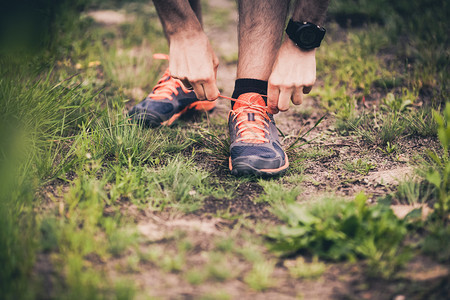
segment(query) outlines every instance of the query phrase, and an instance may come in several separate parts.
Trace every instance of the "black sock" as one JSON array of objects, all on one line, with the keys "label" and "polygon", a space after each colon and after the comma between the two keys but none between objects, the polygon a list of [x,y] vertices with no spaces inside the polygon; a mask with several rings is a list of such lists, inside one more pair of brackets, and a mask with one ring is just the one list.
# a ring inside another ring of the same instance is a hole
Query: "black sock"
[{"label": "black sock", "polygon": [[[243,79],[237,79],[235,82],[235,86],[234,91],[232,95],[232,98],[237,99],[241,94],[248,93],[252,92],[261,94],[262,95],[267,95],[267,88],[268,82],[266,81],[255,79],[245,78],[241,78]],[[235,101],[231,101],[231,106],[233,110],[233,108]],[[267,102],[266,97],[263,97],[263,98],[267,105]]]}]

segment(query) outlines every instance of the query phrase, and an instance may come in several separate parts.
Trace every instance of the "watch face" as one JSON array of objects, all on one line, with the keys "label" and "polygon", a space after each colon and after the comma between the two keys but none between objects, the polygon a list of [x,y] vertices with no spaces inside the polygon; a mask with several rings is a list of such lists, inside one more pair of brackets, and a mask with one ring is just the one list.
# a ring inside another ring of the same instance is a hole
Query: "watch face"
[{"label": "watch face", "polygon": [[308,22],[294,22],[291,18],[286,29],[286,32],[291,40],[300,48],[306,50],[310,50],[319,47],[324,36],[326,31],[324,28]]},{"label": "watch face", "polygon": [[307,26],[303,27],[300,27],[298,31],[297,32],[297,37],[301,45],[305,47],[314,47],[317,43],[317,34],[315,29],[314,31],[314,27],[310,26],[306,27]]}]

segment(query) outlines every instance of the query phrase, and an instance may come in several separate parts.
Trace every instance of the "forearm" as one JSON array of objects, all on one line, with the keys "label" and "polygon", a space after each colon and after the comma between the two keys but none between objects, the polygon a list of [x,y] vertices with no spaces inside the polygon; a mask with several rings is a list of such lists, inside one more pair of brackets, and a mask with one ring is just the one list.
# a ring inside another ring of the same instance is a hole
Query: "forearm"
[{"label": "forearm", "polygon": [[195,13],[192,9],[190,5],[188,0],[153,0],[156,9],[165,33],[169,41],[176,36],[181,33],[198,32],[202,32],[202,27]]},{"label": "forearm", "polygon": [[[268,111],[273,114],[278,112],[279,110],[284,111],[288,109],[290,100],[297,105],[302,103],[303,94],[309,93],[316,80],[316,72],[315,49],[311,50],[303,50],[298,46],[288,37],[286,37],[279,51],[268,82]],[[324,22],[329,0],[297,0],[295,4],[292,19],[296,22],[309,22],[321,26]]]},{"label": "forearm", "polygon": [[329,0],[297,0],[294,6],[294,9],[292,17],[293,21],[302,22],[306,21],[317,25],[322,26],[325,20],[327,8],[328,8]]}]

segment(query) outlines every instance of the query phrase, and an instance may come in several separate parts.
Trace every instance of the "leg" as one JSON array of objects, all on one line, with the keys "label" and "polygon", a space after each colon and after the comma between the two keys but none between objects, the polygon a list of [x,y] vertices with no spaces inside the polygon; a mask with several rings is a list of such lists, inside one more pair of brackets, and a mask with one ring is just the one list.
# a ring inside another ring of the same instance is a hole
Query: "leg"
[{"label": "leg", "polygon": [[[211,70],[214,72],[214,82],[210,81],[214,89],[215,85],[216,56],[210,48],[202,29],[202,20],[200,0],[153,0],[165,33],[170,45],[171,53],[174,48],[178,55],[171,56],[171,63],[176,60],[180,61],[180,55],[182,68],[190,70],[189,66],[183,65],[183,63],[192,61],[195,56],[200,57],[200,63],[208,55],[204,55],[206,46],[206,54],[210,54],[212,62]],[[172,70],[167,69],[162,77],[149,95],[141,102],[136,105],[130,110],[129,115],[135,122],[151,127],[163,125],[170,125],[183,114],[190,110],[208,111],[214,108],[215,103],[211,101],[200,101],[195,92],[187,89],[177,77],[173,74]],[[199,44],[200,46],[191,50],[195,55],[188,55],[187,47],[181,46],[172,46],[177,43],[183,45],[188,41],[188,46]],[[191,74],[193,82],[201,85],[203,94],[209,95],[205,92],[205,84],[207,80],[203,80],[204,83],[196,81],[196,77]],[[168,59],[167,55],[155,54],[154,59]],[[212,97],[214,97],[214,90],[211,94],[211,89],[207,89]],[[197,67],[200,64],[192,64]]]},{"label": "leg", "polygon": [[203,26],[202,19],[202,13],[200,0],[189,0],[189,3],[192,9],[196,15],[198,20],[199,20],[200,24],[202,24]]},{"label": "leg", "polygon": [[257,0],[253,1],[245,0],[239,0],[239,57],[237,73],[237,78],[249,78],[267,81],[271,73],[273,64],[280,46],[288,10],[289,0]]},{"label": "leg", "polygon": [[237,78],[232,98],[239,100],[232,102],[232,109],[229,115],[229,126],[231,143],[230,148],[229,168],[233,174],[240,175],[252,174],[260,176],[274,176],[282,174],[286,171],[289,165],[288,159],[280,143],[277,130],[272,116],[267,113],[265,100],[262,95],[267,95],[267,83],[280,46],[287,14],[289,0],[239,0],[239,56]]}]

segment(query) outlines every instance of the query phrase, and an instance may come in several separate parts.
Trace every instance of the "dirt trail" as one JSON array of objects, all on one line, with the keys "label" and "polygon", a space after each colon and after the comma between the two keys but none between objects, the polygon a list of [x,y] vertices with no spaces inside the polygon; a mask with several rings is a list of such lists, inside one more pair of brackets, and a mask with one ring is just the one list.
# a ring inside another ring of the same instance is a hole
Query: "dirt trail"
[{"label": "dirt trail", "polygon": [[[242,274],[249,271],[250,265],[247,260],[232,258],[228,267],[236,273],[234,278],[220,282],[209,281],[197,286],[187,283],[186,279],[175,272],[167,272],[158,267],[158,261],[148,262],[139,266],[139,270],[131,275],[134,281],[149,294],[166,299],[195,299],[202,295],[223,291],[234,299],[293,299],[300,296],[306,299],[356,298],[375,299],[394,293],[392,286],[383,291],[384,286],[380,283],[381,289],[368,292],[358,285],[366,284],[364,275],[359,267],[340,264],[331,265],[320,279],[313,281],[292,279],[283,265],[276,265],[274,269],[274,287],[264,292],[255,292],[246,285]],[[303,149],[314,148],[325,149],[328,153],[310,163],[306,163],[304,171],[303,192],[298,200],[307,201],[325,193],[333,193],[345,197],[350,197],[363,190],[373,198],[389,193],[398,182],[414,174],[409,163],[413,154],[419,152],[429,146],[417,140],[409,141],[416,146],[415,153],[406,151],[403,158],[395,161],[352,136],[340,136],[334,131],[334,119],[328,115],[323,121],[306,139],[313,141]],[[183,239],[192,243],[192,248],[186,257],[186,266],[193,269],[208,262],[207,252],[215,249],[217,240],[232,236],[236,239],[237,247],[246,247],[244,238],[235,233],[236,218],[272,222],[276,222],[264,204],[257,204],[253,202],[255,194],[262,192],[262,188],[255,182],[247,182],[238,192],[237,199],[222,201],[212,198],[205,199],[203,208],[193,214],[184,214],[168,212],[139,211],[131,205],[123,208],[123,213],[135,219],[138,232],[148,241],[141,251],[150,251],[153,246],[161,251],[176,254],[178,238],[173,235],[180,231],[184,232]],[[235,2],[230,0],[216,0],[208,2],[211,9],[227,10],[225,25],[211,25],[205,15],[205,30],[221,63],[218,70],[217,83],[222,94],[228,96],[232,94],[236,72],[236,61],[229,58],[236,56],[238,50],[237,31],[238,16]],[[305,96],[305,103],[296,107],[292,105],[289,111],[277,114],[275,118],[279,129],[288,137],[294,137],[312,127],[325,113],[311,96]],[[343,163],[352,161],[356,158],[368,158],[375,166],[365,174],[351,174],[342,167]],[[212,116],[226,120],[229,109],[229,100],[219,100]],[[115,277],[117,266],[125,264],[124,259],[119,259],[107,265],[108,273]],[[112,22],[105,14],[97,13],[90,16],[108,24]],[[230,211],[228,218],[217,217],[217,212]],[[293,138],[286,138],[284,142],[286,148]],[[430,264],[440,274],[444,271]],[[218,172],[216,166],[205,167]],[[404,214],[403,208],[399,208],[399,214]]]},{"label": "dirt trail", "polygon": [[[408,164],[409,158],[397,163],[391,161],[391,159],[378,154],[374,150],[364,146],[362,142],[354,137],[346,137],[338,136],[333,128],[333,117],[327,115],[319,126],[305,138],[313,142],[303,148],[318,147],[330,149],[334,153],[317,164],[309,166],[306,171],[309,176],[302,197],[305,200],[325,191],[334,191],[343,196],[351,196],[360,191],[364,191],[375,196],[387,194],[390,186],[394,186],[409,176],[412,176],[413,170]],[[237,33],[238,17],[235,1],[223,0],[208,1],[211,7],[217,9],[226,9],[229,13],[226,25],[221,27],[213,26],[205,26],[206,33],[210,39],[216,53],[221,60],[218,71],[217,84],[222,93],[228,96],[232,94],[237,66],[237,62],[226,63],[223,59],[237,53],[238,47]],[[274,116],[278,128],[287,136],[295,137],[301,132],[305,132],[315,124],[320,118],[326,114],[319,106],[316,100],[309,95],[305,95],[303,104],[296,106],[291,103],[290,109],[286,112],[281,112]],[[357,157],[369,157],[376,167],[365,176],[358,176],[350,178],[350,182],[343,183],[347,174],[341,170],[331,168]],[[217,104],[217,108],[212,115],[226,120],[229,109],[229,101],[221,99]],[[284,147],[289,146],[289,141],[285,141]],[[318,82],[315,88],[321,88]],[[320,73],[317,77],[320,81]]]}]

